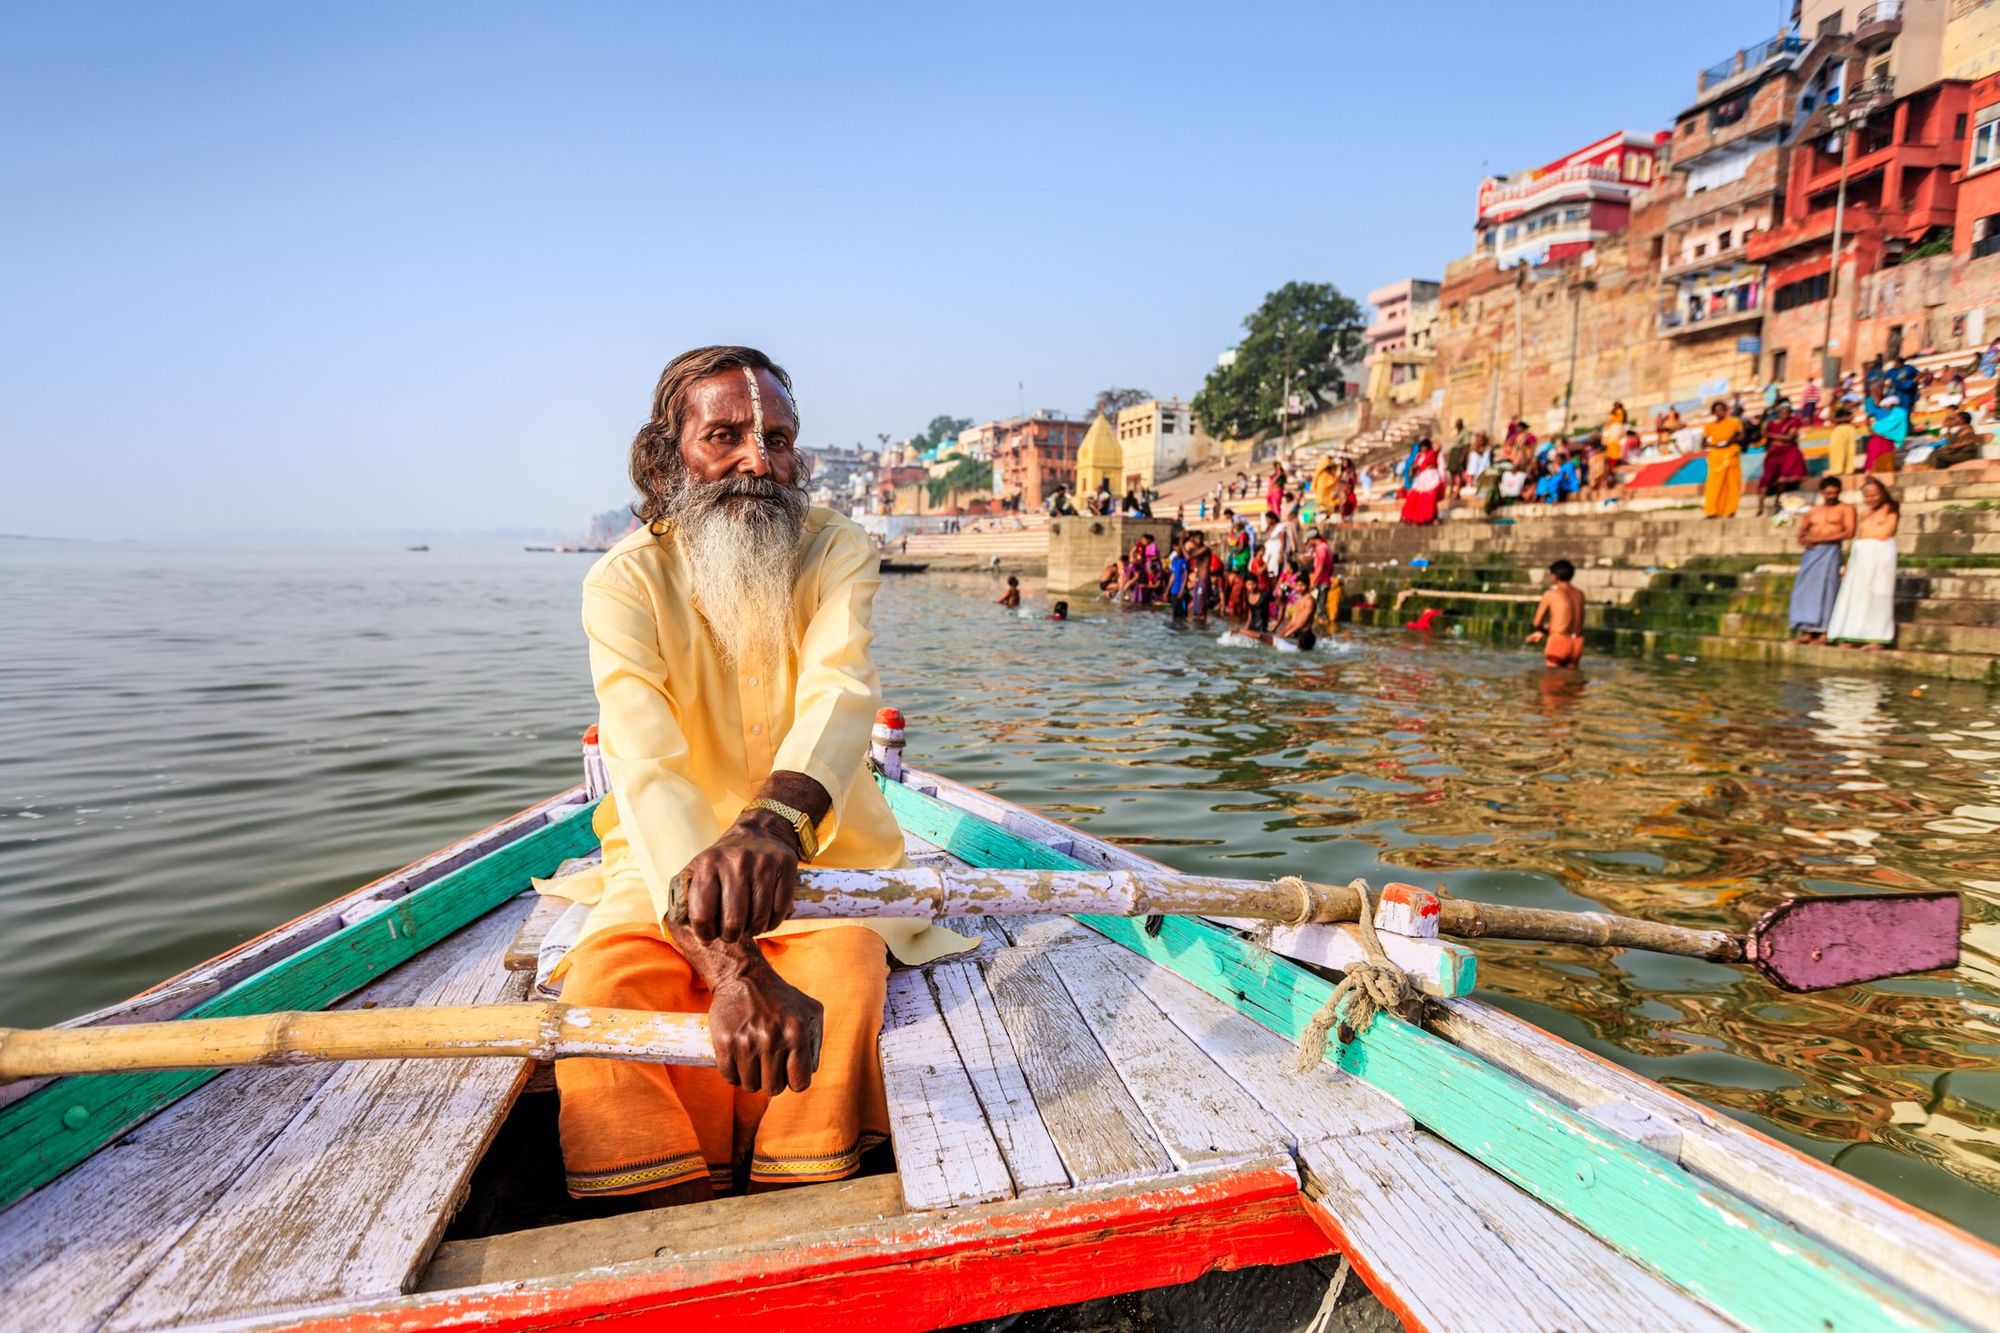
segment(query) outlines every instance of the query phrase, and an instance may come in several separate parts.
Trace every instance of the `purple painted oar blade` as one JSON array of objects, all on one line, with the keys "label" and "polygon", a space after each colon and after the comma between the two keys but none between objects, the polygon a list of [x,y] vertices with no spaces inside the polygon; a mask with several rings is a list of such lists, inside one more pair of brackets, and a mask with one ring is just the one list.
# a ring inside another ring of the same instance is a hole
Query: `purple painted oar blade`
[{"label": "purple painted oar blade", "polygon": [[1749,953],[1761,970],[1786,989],[1800,991],[1819,990],[1878,979],[1953,967],[1958,963],[1961,908],[1958,894],[1949,893],[1865,895],[1794,899],[1768,912],[1752,930]]}]

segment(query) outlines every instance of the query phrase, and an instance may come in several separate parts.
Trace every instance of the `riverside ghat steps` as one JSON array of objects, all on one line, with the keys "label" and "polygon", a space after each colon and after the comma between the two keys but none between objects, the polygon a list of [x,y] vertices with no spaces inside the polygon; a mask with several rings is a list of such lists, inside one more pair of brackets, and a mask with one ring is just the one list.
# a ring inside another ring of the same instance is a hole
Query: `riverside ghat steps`
[{"label": "riverside ghat steps", "polygon": [[1598,652],[1779,661],[2000,683],[2000,464],[1891,478],[1905,506],[1900,536],[1896,650],[1880,654],[1791,643],[1787,605],[1799,555],[1794,526],[1744,512],[1731,519],[1706,520],[1694,507],[1512,506],[1490,522],[1478,510],[1456,509],[1440,525],[1414,529],[1386,519],[1341,528],[1335,541],[1346,550],[1346,612],[1355,623],[1398,627],[1427,606],[1442,610],[1452,632],[1504,642],[1525,635],[1549,562],[1566,557],[1579,569],[1577,582],[1590,600],[1585,639]]}]

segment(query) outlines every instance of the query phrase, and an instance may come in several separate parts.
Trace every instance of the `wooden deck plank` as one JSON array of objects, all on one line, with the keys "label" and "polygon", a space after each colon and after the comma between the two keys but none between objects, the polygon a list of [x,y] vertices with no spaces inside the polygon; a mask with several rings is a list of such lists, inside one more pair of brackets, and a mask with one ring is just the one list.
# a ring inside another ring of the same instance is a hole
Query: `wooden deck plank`
[{"label": "wooden deck plank", "polygon": [[1679,1333],[1716,1333],[1737,1327],[1441,1140],[1419,1133],[1410,1140],[1416,1153],[1486,1225],[1499,1241],[1517,1255],[1580,1316],[1582,1327],[1611,1329],[1670,1328]]},{"label": "wooden deck plank", "polygon": [[304,1324],[317,1333],[372,1328],[392,1333],[442,1327],[548,1328],[595,1322],[651,1327],[851,1327],[916,1330],[1190,1279],[1210,1270],[1325,1256],[1332,1246],[1299,1192],[1296,1164],[1283,1157],[1242,1167],[965,1207],[920,1216],[897,1215],[894,1183],[877,1177],[765,1196],[633,1214],[445,1245],[418,1295],[328,1307]]},{"label": "wooden deck plank", "polygon": [[1184,1170],[1249,1161],[1286,1151],[1290,1137],[1247,1091],[1240,1087],[1100,950],[1070,950],[1054,969],[1177,1168]]},{"label": "wooden deck plank", "polygon": [[949,1028],[962,1067],[974,1087],[1019,1195],[1025,1197],[1067,1187],[1070,1178],[1035,1101],[980,968],[969,961],[932,966],[928,974],[944,1020]]},{"label": "wooden deck plank", "polygon": [[1977,1328],[2000,1328],[2000,1252],[1956,1228],[1843,1173],[1831,1171],[1785,1145],[1485,1002],[1464,1000],[1451,1002],[1433,1026],[1441,1035],[1578,1108],[1619,1100],[1643,1109],[1681,1131],[1677,1159],[1686,1168],[1756,1202],[1809,1233],[1892,1274]]},{"label": "wooden deck plank", "polygon": [[[0,1215],[0,1303],[22,1328],[97,1327],[338,1070],[338,1065],[230,1070]],[[457,964],[449,942],[405,962],[335,1008],[412,1004]]]},{"label": "wooden deck plank", "polygon": [[880,1048],[894,1151],[906,1204],[911,1210],[927,1210],[1014,1197],[1009,1170],[924,972],[900,970],[890,976]]},{"label": "wooden deck plank", "polygon": [[1359,1079],[1326,1063],[1304,1075],[1295,1070],[1296,1047],[1159,965],[1120,948],[1105,955],[1193,1041],[1259,1102],[1290,1133],[1294,1146],[1358,1134],[1406,1131],[1414,1128],[1414,1120],[1398,1103]]},{"label": "wooden deck plank", "polygon": [[[989,951],[1011,947],[1012,943],[998,919],[990,916],[940,918],[937,924],[960,934],[981,941],[980,950]],[[958,960],[970,956],[962,954],[952,956]]]},{"label": "wooden deck plank", "polygon": [[[1858,1253],[1832,1248],[1725,1188],[1704,1181],[1507,1073],[1408,1023],[1385,1015],[1331,1058],[1407,1106],[1419,1123],[1457,1144],[1622,1252],[1636,1256],[1683,1289],[1749,1323],[1774,1326],[1829,1325],[1858,1328],[1942,1328],[1953,1323],[1922,1289],[1907,1287]],[[1281,1035],[1295,1039],[1333,990],[1329,983],[1206,922],[1168,917],[1159,936],[1149,936],[1130,918],[1086,917],[1083,922],[1139,954],[1167,966]],[[958,785],[917,773],[908,788],[888,784],[887,794],[899,820],[973,862],[1055,869],[1072,862],[1047,846],[922,793],[922,787],[961,799]],[[1074,852],[1106,855],[1087,836],[1068,831]]]},{"label": "wooden deck plank", "polygon": [[[359,1061],[340,1066],[266,1149],[220,1195],[118,1307],[107,1328],[142,1329],[349,1297],[390,1294],[408,1289],[441,1235],[477,1162],[530,1070],[526,1060]],[[414,1000],[419,1006],[496,1002],[520,990],[525,979],[501,966],[505,949],[531,904],[517,899],[469,928],[455,941],[456,963]]]},{"label": "wooden deck plank", "polygon": [[1170,1174],[1175,1167],[1054,970],[1050,954],[1018,949],[999,953],[984,962],[984,974],[1036,1105],[1072,1180],[1080,1185],[1141,1180]]},{"label": "wooden deck plank", "polygon": [[536,893],[529,911],[515,937],[505,952],[504,965],[508,971],[532,972],[536,969],[538,951],[548,931],[570,905],[567,899]]},{"label": "wooden deck plank", "polygon": [[[1326,1140],[1302,1151],[1309,1195],[1316,1195],[1332,1219],[1351,1261],[1378,1295],[1413,1326],[1436,1330],[1534,1330],[1553,1333],[1589,1328],[1676,1328],[1668,1319],[1594,1326],[1565,1298],[1566,1280],[1553,1283],[1496,1233],[1417,1152],[1414,1133]],[[1580,1282],[1592,1279],[1588,1272],[1575,1275]]]}]

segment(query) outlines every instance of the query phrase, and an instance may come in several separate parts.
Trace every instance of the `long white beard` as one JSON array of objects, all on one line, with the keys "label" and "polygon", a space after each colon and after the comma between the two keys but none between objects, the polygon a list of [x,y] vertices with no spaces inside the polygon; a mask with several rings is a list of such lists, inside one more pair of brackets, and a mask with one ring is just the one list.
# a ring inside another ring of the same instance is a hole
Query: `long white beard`
[{"label": "long white beard", "polygon": [[740,476],[708,483],[686,482],[673,497],[668,510],[689,565],[694,600],[722,657],[732,666],[782,668],[793,650],[793,606],[808,499],[802,488],[782,486],[765,478]]}]

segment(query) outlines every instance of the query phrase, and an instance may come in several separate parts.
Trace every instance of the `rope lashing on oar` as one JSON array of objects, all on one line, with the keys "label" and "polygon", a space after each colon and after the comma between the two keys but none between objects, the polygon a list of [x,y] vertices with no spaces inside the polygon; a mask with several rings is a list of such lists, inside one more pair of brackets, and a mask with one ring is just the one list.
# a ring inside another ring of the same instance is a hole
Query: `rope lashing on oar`
[{"label": "rope lashing on oar", "polygon": [[[1328,1036],[1336,1024],[1344,1024],[1356,1033],[1364,1033],[1379,1012],[1402,1013],[1411,1007],[1420,994],[1408,975],[1388,958],[1376,932],[1366,882],[1358,877],[1350,885],[1360,896],[1359,928],[1366,961],[1350,966],[1329,997],[1310,1020],[1300,1038],[1296,1072],[1307,1073],[1318,1067],[1325,1057]],[[1303,899],[1314,896],[1311,887],[1295,876],[1279,880],[1299,890]]]}]

